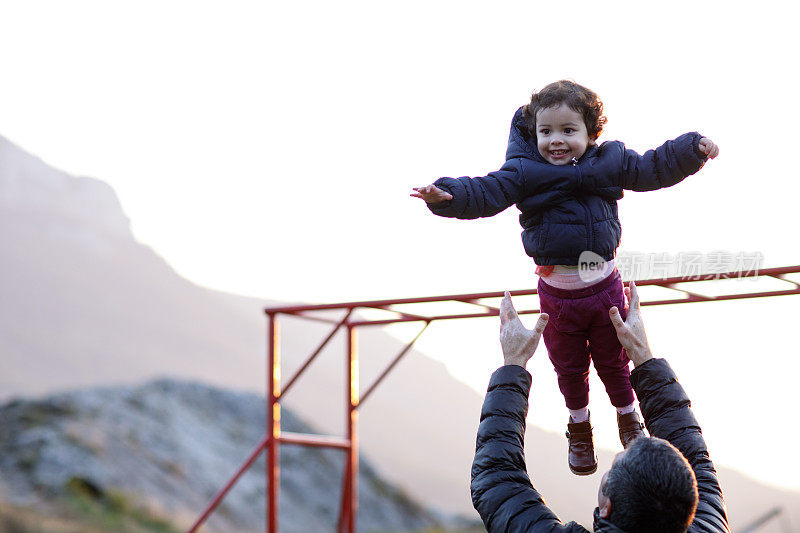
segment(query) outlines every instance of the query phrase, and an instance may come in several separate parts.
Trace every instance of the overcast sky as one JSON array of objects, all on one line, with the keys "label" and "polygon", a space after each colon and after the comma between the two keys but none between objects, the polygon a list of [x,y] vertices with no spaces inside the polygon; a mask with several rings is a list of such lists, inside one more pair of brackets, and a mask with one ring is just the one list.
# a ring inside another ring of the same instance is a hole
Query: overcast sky
[{"label": "overcast sky", "polygon": [[[698,252],[762,253],[767,267],[800,263],[798,240],[797,93],[798,8],[795,2],[625,2],[605,3],[463,2],[0,2],[0,134],[65,172],[104,179],[116,189],[137,238],[163,256],[179,273],[204,286],[262,298],[319,302],[525,288],[534,286],[533,265],[522,250],[515,207],[487,221],[456,221],[434,217],[409,191],[440,176],[483,175],[502,165],[511,115],[536,89],[565,76],[594,89],[603,99],[609,123],[601,140],[618,139],[641,152],[688,131],[698,130],[718,143],[722,154],[694,176],[668,191],[628,193],[619,205],[624,230],[621,252],[663,253]],[[800,297],[751,302],[686,305],[646,311],[653,349],[670,359],[690,392],[716,459],[767,481],[800,489],[800,468],[758,452],[770,428],[787,426],[778,416],[794,409],[799,354],[795,336]],[[477,390],[482,389],[499,360],[495,321],[432,327],[420,345]],[[562,432],[566,416],[543,348],[532,365],[536,378],[531,419],[549,429]],[[592,405],[613,426],[613,415],[601,387],[595,386]],[[602,427],[598,441],[614,448],[616,427]]]}]

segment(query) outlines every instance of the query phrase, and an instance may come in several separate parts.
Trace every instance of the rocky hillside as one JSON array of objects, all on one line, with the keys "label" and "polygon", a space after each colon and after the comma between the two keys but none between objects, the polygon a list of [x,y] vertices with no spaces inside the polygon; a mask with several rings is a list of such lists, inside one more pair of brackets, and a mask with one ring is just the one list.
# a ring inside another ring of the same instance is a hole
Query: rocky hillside
[{"label": "rocky hillside", "polygon": [[[161,380],[138,387],[95,389],[65,393],[35,401],[13,401],[0,408],[0,497],[15,506],[59,514],[68,510],[69,500],[84,495],[120,507],[119,502],[155,523],[157,517],[179,529],[187,529],[220,487],[220,480],[228,478],[263,436],[264,400],[256,394],[230,392],[195,383]],[[341,451],[292,446],[282,447],[280,530],[290,532],[333,531],[337,520],[344,456]],[[430,512],[378,476],[367,460],[361,463],[360,477],[359,531],[413,531],[440,525]],[[205,531],[263,531],[265,511],[265,460],[261,457],[212,516]],[[287,431],[312,432],[310,428],[285,409],[282,414],[283,426]]]}]

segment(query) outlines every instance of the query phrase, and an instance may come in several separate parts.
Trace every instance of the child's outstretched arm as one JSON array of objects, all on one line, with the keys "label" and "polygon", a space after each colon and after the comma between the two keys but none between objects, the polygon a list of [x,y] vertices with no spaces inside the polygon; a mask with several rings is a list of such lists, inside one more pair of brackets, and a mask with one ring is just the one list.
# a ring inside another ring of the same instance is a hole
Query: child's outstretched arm
[{"label": "child's outstretched arm", "polygon": [[653,150],[649,150],[641,156],[632,150],[625,150],[621,176],[621,188],[637,191],[649,191],[672,186],[700,170],[707,160],[718,156],[719,150],[712,140],[702,137],[699,133],[693,132],[682,135],[675,139],[668,141],[661,146]]},{"label": "child's outstretched arm", "polygon": [[440,178],[430,185],[423,187],[415,188],[411,195],[425,200],[429,209],[439,216],[467,219],[493,216],[512,205],[520,199],[524,187],[523,181],[516,171],[505,165],[502,169],[482,177]]},{"label": "child's outstretched arm", "polygon": [[635,151],[625,148],[621,142],[615,141],[604,143],[600,148],[600,156],[580,165],[584,174],[584,187],[599,194],[605,189],[616,187],[636,191],[650,191],[672,186],[698,171],[708,159],[714,159],[719,153],[719,149],[715,143],[695,132],[682,135],[640,155]]},{"label": "child's outstretched arm", "polygon": [[529,196],[540,195],[555,199],[571,194],[580,184],[580,177],[578,169],[570,165],[564,166],[556,166],[520,158],[508,159],[501,169],[482,177],[439,178],[431,185],[413,188],[412,196],[425,200],[432,212],[440,216],[464,219],[471,219],[493,216]]}]

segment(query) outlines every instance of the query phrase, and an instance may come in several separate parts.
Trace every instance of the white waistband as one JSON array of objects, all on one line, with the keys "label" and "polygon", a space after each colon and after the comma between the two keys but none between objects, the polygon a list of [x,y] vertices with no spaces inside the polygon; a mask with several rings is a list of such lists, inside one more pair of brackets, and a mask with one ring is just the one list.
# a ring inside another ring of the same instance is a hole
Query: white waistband
[{"label": "white waistband", "polygon": [[596,266],[593,270],[581,269],[577,266],[555,265],[552,273],[542,279],[546,284],[559,289],[571,290],[589,287],[603,280],[613,272],[614,268],[614,261],[613,259]]}]

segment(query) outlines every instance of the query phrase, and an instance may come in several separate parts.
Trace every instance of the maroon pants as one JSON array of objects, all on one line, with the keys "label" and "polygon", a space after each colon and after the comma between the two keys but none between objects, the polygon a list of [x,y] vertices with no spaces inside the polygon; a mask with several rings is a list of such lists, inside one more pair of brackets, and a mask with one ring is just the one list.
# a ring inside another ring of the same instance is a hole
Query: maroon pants
[{"label": "maroon pants", "polygon": [[624,320],[627,314],[620,274],[616,270],[606,278],[587,288],[572,290],[559,289],[548,285],[540,277],[538,288],[541,310],[551,316],[543,335],[544,341],[558,377],[558,384],[569,409],[581,409],[589,404],[589,365],[591,360],[606,389],[613,406],[620,407],[629,405],[635,400],[630,381],[629,359],[619,342],[608,312],[612,306],[617,306]]}]

